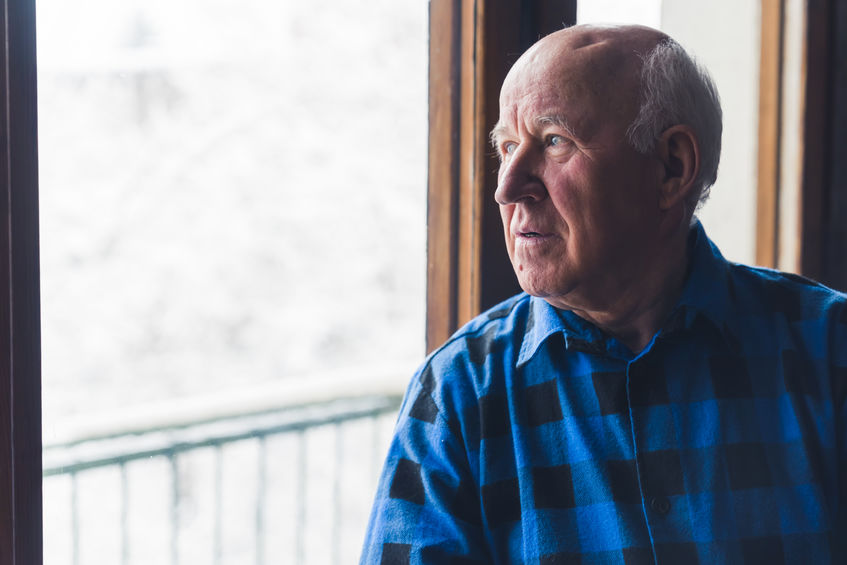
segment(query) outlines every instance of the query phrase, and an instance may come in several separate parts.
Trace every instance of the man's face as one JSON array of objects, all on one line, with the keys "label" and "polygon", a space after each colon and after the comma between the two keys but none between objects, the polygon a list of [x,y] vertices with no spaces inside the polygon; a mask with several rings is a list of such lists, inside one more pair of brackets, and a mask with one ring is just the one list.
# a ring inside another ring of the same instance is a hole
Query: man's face
[{"label": "man's face", "polygon": [[644,258],[657,251],[658,191],[662,169],[656,159],[637,153],[626,141],[625,130],[636,114],[638,103],[638,68],[627,59],[630,54],[583,37],[569,38],[563,31],[564,38],[545,39],[524,55],[508,74],[501,91],[500,119],[492,135],[501,160],[495,197],[500,206],[508,253],[522,288],[533,295],[544,297],[555,306],[578,309],[603,308],[626,292],[627,282],[639,276],[645,265]]}]

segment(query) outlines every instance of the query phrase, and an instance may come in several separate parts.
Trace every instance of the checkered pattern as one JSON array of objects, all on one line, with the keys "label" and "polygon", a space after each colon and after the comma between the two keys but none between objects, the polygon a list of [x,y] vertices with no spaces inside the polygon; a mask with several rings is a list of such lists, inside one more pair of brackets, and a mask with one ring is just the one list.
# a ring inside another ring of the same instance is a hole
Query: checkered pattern
[{"label": "checkered pattern", "polygon": [[680,301],[664,327],[643,352],[634,356],[621,344],[570,312],[556,310],[540,299],[519,295],[472,321],[428,359],[408,389],[380,484],[361,561],[366,565],[506,563],[541,564],[694,564],[698,563],[803,564],[847,563],[847,310],[845,296],[797,276],[726,263],[698,224],[690,234],[691,270]]}]

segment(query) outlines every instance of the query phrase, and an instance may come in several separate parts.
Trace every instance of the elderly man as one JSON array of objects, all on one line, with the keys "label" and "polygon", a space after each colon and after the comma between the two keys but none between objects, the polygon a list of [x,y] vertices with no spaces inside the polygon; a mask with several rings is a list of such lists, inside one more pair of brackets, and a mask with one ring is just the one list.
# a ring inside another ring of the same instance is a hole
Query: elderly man
[{"label": "elderly man", "polygon": [[797,276],[726,262],[692,214],[717,175],[722,112],[711,80],[672,39],[650,28],[577,26],[549,35],[530,48],[511,69],[501,90],[499,121],[491,134],[501,162],[495,199],[500,206],[508,254],[525,292],[472,320],[427,359],[408,389],[378,492],[361,563],[685,564],[704,563],[847,563],[844,541],[847,536],[847,313],[844,295]]}]

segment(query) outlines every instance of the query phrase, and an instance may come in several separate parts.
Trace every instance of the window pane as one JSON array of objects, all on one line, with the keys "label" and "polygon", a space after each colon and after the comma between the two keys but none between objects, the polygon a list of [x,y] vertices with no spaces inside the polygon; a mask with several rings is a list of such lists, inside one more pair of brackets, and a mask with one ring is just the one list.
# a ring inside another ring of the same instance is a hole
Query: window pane
[{"label": "window pane", "polygon": [[[376,473],[398,398],[422,352],[424,335],[426,130],[426,3],[421,0],[274,2],[267,0],[157,0],[130,2],[41,0],[38,4],[39,93],[42,260],[46,563],[212,563],[353,561],[359,549]],[[97,469],[74,468],[73,461],[97,462]],[[79,441],[132,432],[99,442]],[[153,458],[133,459],[147,448]],[[339,533],[329,544],[327,531]]]}]

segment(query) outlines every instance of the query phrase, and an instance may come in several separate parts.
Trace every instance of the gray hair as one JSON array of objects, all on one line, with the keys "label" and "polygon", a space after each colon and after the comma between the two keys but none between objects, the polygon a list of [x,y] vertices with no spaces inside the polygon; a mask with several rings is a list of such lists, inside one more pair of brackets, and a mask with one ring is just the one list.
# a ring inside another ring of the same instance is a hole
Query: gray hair
[{"label": "gray hair", "polygon": [[707,200],[710,186],[715,183],[720,158],[722,125],[722,112],[718,92],[707,70],[699,65],[675,40],[669,38],[662,41],[644,57],[641,72],[641,104],[638,114],[626,131],[628,142],[640,153],[647,154],[652,152],[662,132],[673,125],[684,124],[691,127],[698,140],[700,149],[700,170],[695,181],[695,190],[687,203],[691,214]]}]

